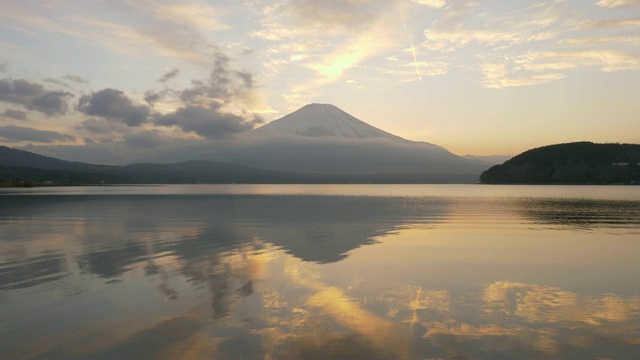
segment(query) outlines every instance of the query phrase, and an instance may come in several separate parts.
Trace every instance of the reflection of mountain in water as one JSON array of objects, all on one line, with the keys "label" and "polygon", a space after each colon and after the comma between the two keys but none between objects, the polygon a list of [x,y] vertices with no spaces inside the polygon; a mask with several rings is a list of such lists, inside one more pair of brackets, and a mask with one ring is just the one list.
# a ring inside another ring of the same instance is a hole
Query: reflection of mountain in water
[{"label": "reflection of mountain in water", "polygon": [[579,199],[525,199],[515,203],[516,209],[528,218],[538,223],[584,229],[605,227],[610,228],[620,228],[637,229],[640,224],[640,203],[632,201],[622,201]]},{"label": "reflection of mountain in water", "polygon": [[345,257],[348,251],[363,245],[372,243],[376,237],[383,236],[409,223],[435,223],[447,216],[449,204],[445,199],[421,199],[382,197],[351,197],[301,196],[299,197],[267,198],[262,200],[267,209],[278,209],[264,213],[256,212],[250,216],[263,219],[256,228],[256,234],[266,241],[283,248],[288,252],[302,260],[324,263],[338,261]]},{"label": "reflection of mountain in water", "polygon": [[[81,272],[94,274],[102,278],[118,277],[138,263],[146,262],[145,272],[154,274],[154,262],[156,258],[170,256],[187,264],[205,258],[214,262],[215,254],[248,246],[259,247],[261,242],[270,243],[305,261],[325,263],[342,260],[350,250],[373,242],[376,237],[385,235],[409,223],[436,223],[447,214],[449,205],[444,199],[414,198],[324,196],[155,196],[66,197],[7,197],[0,209],[0,217],[5,220],[0,247],[5,255],[0,264],[0,288],[24,287],[61,278],[71,265]],[[37,243],[44,237],[53,237],[54,249],[45,255],[9,258],[11,252],[24,253],[50,245]],[[185,265],[183,269],[193,279],[211,278],[211,274],[202,274]],[[72,265],[63,253],[79,246],[71,252],[80,254]],[[38,227],[28,227],[32,219],[38,219]],[[216,267],[212,262],[208,267]]]}]

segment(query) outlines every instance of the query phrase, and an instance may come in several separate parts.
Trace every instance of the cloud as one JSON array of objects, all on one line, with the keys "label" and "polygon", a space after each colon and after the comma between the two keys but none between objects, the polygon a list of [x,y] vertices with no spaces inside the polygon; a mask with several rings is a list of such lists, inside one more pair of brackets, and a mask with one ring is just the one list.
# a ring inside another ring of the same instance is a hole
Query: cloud
[{"label": "cloud", "polygon": [[410,38],[405,23],[413,7],[423,7],[414,1],[400,0],[380,0],[320,1],[304,0],[284,2],[262,9],[261,13],[257,14],[260,18],[260,29],[251,33],[252,37],[261,39],[269,47],[259,55],[263,60],[262,65],[267,77],[272,77],[280,83],[291,84],[283,96],[289,102],[298,103],[300,99],[312,97],[318,94],[318,88],[339,81],[351,81],[347,74],[351,69],[361,69],[369,61],[381,55],[389,55],[393,51],[400,51],[408,45]]},{"label": "cloud", "polygon": [[640,6],[640,0],[601,0],[594,4],[599,7],[603,7],[610,8],[621,6]]},{"label": "cloud", "polygon": [[126,134],[122,137],[127,145],[134,148],[151,148],[159,146],[164,144],[168,141],[167,137],[163,136],[161,132],[157,130],[145,130]]},{"label": "cloud", "polygon": [[29,141],[33,142],[50,143],[58,141],[75,141],[75,136],[60,133],[56,132],[39,130],[31,128],[15,126],[11,125],[0,127],[0,137],[7,141],[12,142]]},{"label": "cloud", "polygon": [[170,80],[176,77],[179,73],[179,69],[175,68],[174,68],[169,71],[161,76],[158,80],[158,82],[165,83]]},{"label": "cloud", "polygon": [[370,25],[392,7],[395,6],[394,1],[382,0],[367,0],[333,1],[300,0],[290,2],[287,9],[292,16],[297,26],[310,28],[321,29],[325,31],[341,33],[352,32],[356,29],[361,29]]},{"label": "cloud", "polygon": [[88,83],[88,80],[76,75],[67,74],[63,76],[63,80],[64,79],[80,84],[84,84]]},{"label": "cloud", "polygon": [[155,118],[155,124],[168,127],[175,126],[186,132],[192,132],[204,138],[217,139],[228,137],[234,134],[250,130],[257,124],[262,123],[262,119],[253,114],[243,114],[239,115],[222,112],[219,105],[212,104],[210,107],[198,106],[189,106],[183,107],[171,113],[163,115],[158,114]]},{"label": "cloud", "polygon": [[116,133],[126,133],[127,131],[131,131],[131,128],[127,125],[121,122],[114,122],[109,119],[101,118],[90,118],[82,121],[75,129],[81,130],[85,130],[93,134],[98,134],[100,135]]},{"label": "cloud", "polygon": [[364,32],[363,34],[352,39],[333,51],[317,58],[316,60],[306,65],[309,68],[314,70],[320,77],[311,82],[316,87],[327,83],[331,83],[341,78],[346,71],[359,65],[364,61],[370,58],[383,53],[391,47],[396,45],[396,40],[385,33],[381,33],[377,31]]},{"label": "cloud", "polygon": [[575,51],[534,52],[512,57],[509,62],[483,64],[481,68],[484,76],[483,84],[489,88],[503,88],[508,87],[541,84],[561,79],[567,76],[567,71],[579,68],[593,68],[607,72],[625,70],[640,70],[640,58],[624,51],[602,50],[573,50]]},{"label": "cloud", "polygon": [[110,88],[106,88],[90,95],[85,95],[80,98],[78,105],[78,109],[82,112],[88,115],[97,116],[117,121],[132,127],[139,126],[145,122],[150,113],[149,107],[144,105],[135,105],[122,91]]},{"label": "cloud", "polygon": [[[219,52],[213,56],[213,67],[208,78],[204,79],[191,79],[191,86],[181,90],[172,89],[166,86],[161,90],[149,90],[144,93],[144,99],[150,107],[170,96],[177,96],[179,102],[183,105],[201,106],[208,107],[212,104],[221,105],[235,104],[235,106],[246,107],[251,105],[255,98],[253,93],[254,87],[254,81],[253,74],[247,70],[235,68],[226,54]],[[179,70],[175,68],[161,76],[158,82],[165,83],[179,74]]]},{"label": "cloud", "polygon": [[52,78],[46,78],[42,81],[49,83],[65,87],[66,88],[71,88],[70,85],[60,80]]},{"label": "cloud", "polygon": [[7,62],[3,62],[5,63],[0,63],[0,72],[4,73],[5,72],[9,69],[7,68],[9,67]]},{"label": "cloud", "polygon": [[218,53],[215,57],[214,65],[209,77],[207,80],[192,80],[192,86],[183,90],[180,94],[180,98],[182,102],[189,105],[208,106],[212,104],[226,104],[242,97],[252,90],[253,86],[253,78],[252,74],[245,70],[236,70],[231,67],[229,57],[222,53]]},{"label": "cloud", "polygon": [[63,81],[63,80],[66,80],[71,81],[78,84],[84,84],[88,83],[88,81],[78,76],[66,74],[62,78],[62,80],[52,78],[48,78],[44,79],[44,81],[50,83],[62,86],[66,88],[73,88],[67,82]]},{"label": "cloud", "polygon": [[608,28],[615,27],[640,27],[640,17],[633,18],[622,18],[602,20],[592,21],[585,22],[582,26],[583,28],[588,29]]},{"label": "cloud", "polygon": [[576,45],[588,45],[596,43],[602,43],[610,45],[615,44],[621,44],[628,43],[636,46],[640,46],[640,38],[636,36],[616,36],[601,35],[597,36],[586,36],[576,37],[560,41],[561,44]]},{"label": "cloud", "polygon": [[[191,86],[181,90],[165,87],[161,90],[149,90],[144,93],[144,99],[148,105],[137,105],[120,90],[112,89],[104,89],[80,98],[78,108],[82,113],[93,116],[83,121],[75,128],[111,141],[130,143],[137,148],[150,146],[176,137],[169,138],[166,131],[158,131],[159,127],[165,128],[170,127],[177,129],[175,134],[186,139],[194,139],[193,133],[202,138],[221,139],[234,134],[252,129],[255,125],[262,122],[261,118],[247,109],[251,102],[254,83],[252,73],[242,69],[237,69],[231,65],[229,57],[219,52],[215,57],[213,69],[207,79],[193,79]],[[152,112],[152,106],[168,97],[169,101],[161,107],[163,112]],[[180,73],[176,68],[162,75],[161,81],[167,80]],[[145,123],[144,129],[134,130],[130,127],[139,127]]]},{"label": "cloud", "polygon": [[483,85],[488,88],[499,89],[508,87],[534,85],[546,83],[560,79],[565,77],[567,75],[557,72],[545,72],[541,71],[521,72],[517,72],[509,71],[506,65],[502,63],[493,64],[492,62],[487,64],[483,64],[481,69],[484,76]]},{"label": "cloud", "polygon": [[5,113],[0,114],[2,116],[16,120],[27,120],[27,112],[13,109],[7,109],[3,112]]},{"label": "cloud", "polygon": [[[640,70],[638,39],[634,31],[640,24],[640,18],[635,17],[600,20],[594,18],[594,13],[577,13],[571,10],[567,1],[538,2],[522,8],[501,12],[480,2],[462,2],[446,7],[442,16],[434,21],[431,27],[424,30],[425,40],[421,48],[428,50],[431,58],[445,62],[452,68],[476,68],[483,76],[482,84],[488,88],[501,88],[549,83],[567,77],[571,71],[586,69],[602,71]],[[615,1],[600,1],[600,5],[619,3]],[[478,22],[471,20],[481,13],[482,21]]]},{"label": "cloud", "polygon": [[[200,64],[209,65],[211,56],[218,51],[206,37],[213,32],[229,29],[227,25],[222,24],[219,20],[225,13],[222,9],[200,2],[191,4],[183,2],[179,4],[161,1],[140,0],[136,1],[101,2],[89,5],[93,11],[90,16],[81,12],[82,8],[70,3],[61,2],[52,6],[44,2],[32,6],[17,2],[3,5],[3,25],[33,36],[34,30],[43,33],[57,33],[80,38],[126,56],[138,56],[139,52],[150,51],[176,59],[182,59]],[[140,50],[132,52],[132,48]]]},{"label": "cloud", "polygon": [[427,6],[432,8],[436,8],[437,9],[442,8],[446,5],[446,1],[444,0],[413,0],[414,3]]},{"label": "cloud", "polygon": [[453,51],[471,45],[479,45],[491,47],[509,47],[552,39],[557,36],[558,29],[564,29],[572,26],[572,19],[562,15],[566,5],[560,2],[540,3],[510,13],[506,16],[488,13],[483,15],[483,21],[477,25],[468,18],[485,9],[479,8],[481,3],[471,2],[463,2],[447,8],[445,14],[439,19],[434,22],[433,26],[424,31],[427,49]]},{"label": "cloud", "polygon": [[61,115],[67,113],[68,105],[66,99],[74,95],[64,91],[46,91],[42,85],[21,79],[14,80],[8,79],[0,79],[0,101],[21,105],[30,110],[35,110],[43,113],[48,116]]},{"label": "cloud", "polygon": [[144,92],[144,99],[147,104],[152,107],[153,107],[155,103],[163,99],[166,93],[166,92],[162,91],[158,92],[151,90]]}]

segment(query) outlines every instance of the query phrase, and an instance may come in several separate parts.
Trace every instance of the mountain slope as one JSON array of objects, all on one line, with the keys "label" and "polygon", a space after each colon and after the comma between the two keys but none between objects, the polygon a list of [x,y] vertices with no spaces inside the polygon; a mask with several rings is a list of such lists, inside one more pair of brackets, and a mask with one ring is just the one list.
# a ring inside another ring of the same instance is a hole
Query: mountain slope
[{"label": "mountain slope", "polygon": [[507,161],[503,164],[494,166],[482,173],[480,178],[482,183],[511,183],[534,184],[558,183],[597,184],[628,183],[640,183],[640,169],[638,165],[640,161],[640,145],[632,144],[596,144],[589,142],[578,142],[564,144],[552,145],[529,150]]},{"label": "mountain slope", "polygon": [[106,165],[100,165],[67,161],[45,156],[22,150],[11,148],[4,146],[0,146],[0,166],[7,167],[26,167],[50,170],[62,170],[85,171],[97,171],[108,170],[115,167]]},{"label": "mountain slope", "polygon": [[269,138],[286,136],[309,137],[329,137],[346,138],[369,139],[375,138],[380,139],[388,139],[400,141],[407,141],[399,137],[374,127],[356,118],[336,107],[328,104],[309,104],[292,113],[252,131],[250,137]]}]

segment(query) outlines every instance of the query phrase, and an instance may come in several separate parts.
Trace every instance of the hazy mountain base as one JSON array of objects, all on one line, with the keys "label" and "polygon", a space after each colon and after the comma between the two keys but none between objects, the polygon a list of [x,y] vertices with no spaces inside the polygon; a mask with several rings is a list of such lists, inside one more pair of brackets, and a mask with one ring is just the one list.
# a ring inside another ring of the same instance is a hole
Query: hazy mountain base
[{"label": "hazy mountain base", "polygon": [[[318,184],[369,183],[392,184],[425,183],[475,183],[477,178],[471,175],[466,182],[461,176],[451,177],[446,175],[404,174],[298,174],[266,171],[255,169],[240,172],[190,171],[183,168],[179,170],[186,163],[164,165],[152,164],[145,164],[141,167],[123,168],[109,171],[87,172],[68,170],[52,170],[23,167],[8,167],[0,166],[0,187],[68,186],[75,185],[153,184],[274,184]],[[142,171],[147,165],[159,167],[150,172]],[[211,162],[208,166],[216,164]]]},{"label": "hazy mountain base", "polygon": [[207,161],[193,161],[169,164],[135,164],[124,166],[99,165],[65,161],[5,147],[0,147],[0,186],[35,186],[117,184],[175,184],[220,183],[424,183],[477,182],[477,175],[471,174],[466,178],[461,174],[413,172],[397,172],[379,173],[362,169],[357,173],[353,172],[333,173],[328,172],[304,173],[264,170],[245,166]]},{"label": "hazy mountain base", "polygon": [[503,164],[494,166],[481,174],[480,179],[482,183],[497,184],[507,184],[511,183],[528,184],[640,184],[640,169],[637,165],[640,161],[640,145],[630,144],[596,144],[589,142],[572,143],[553,145],[538,148],[527,151],[507,161]]},{"label": "hazy mountain base", "polygon": [[373,181],[393,178],[402,179],[410,178],[420,182],[477,182],[480,173],[487,168],[486,164],[479,164],[459,157],[440,147],[426,143],[383,139],[352,139],[325,137],[321,138],[305,138],[281,136],[264,140],[239,141],[236,146],[219,150],[215,155],[209,155],[214,160],[243,165],[252,167],[307,174],[320,177],[361,178],[369,177]]}]

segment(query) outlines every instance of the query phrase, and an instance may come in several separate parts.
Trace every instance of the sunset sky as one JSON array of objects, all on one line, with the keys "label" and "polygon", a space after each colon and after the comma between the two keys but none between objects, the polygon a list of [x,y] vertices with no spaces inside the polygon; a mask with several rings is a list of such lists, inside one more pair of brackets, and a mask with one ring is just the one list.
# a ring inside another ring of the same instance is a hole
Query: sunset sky
[{"label": "sunset sky", "polygon": [[329,103],[376,127],[411,140],[432,142],[460,155],[517,154],[532,147],[576,141],[640,143],[640,0],[472,1],[436,0],[245,0],[214,1],[112,0],[56,0],[22,1],[0,0],[0,144],[54,154],[62,147],[65,153],[114,147],[137,149],[184,141],[221,141],[287,114],[308,103]]}]

